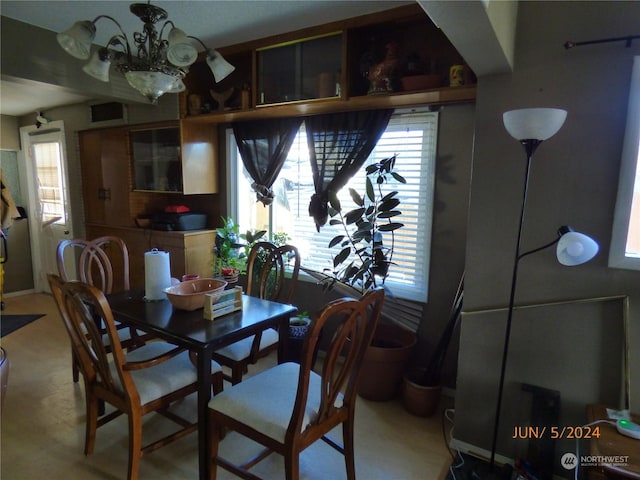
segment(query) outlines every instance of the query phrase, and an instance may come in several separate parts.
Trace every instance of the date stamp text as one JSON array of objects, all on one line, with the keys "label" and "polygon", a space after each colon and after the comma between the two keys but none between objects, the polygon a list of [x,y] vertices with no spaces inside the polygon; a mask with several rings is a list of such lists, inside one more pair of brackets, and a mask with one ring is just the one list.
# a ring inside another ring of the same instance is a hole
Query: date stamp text
[{"label": "date stamp text", "polygon": [[515,426],[512,438],[517,439],[542,439],[546,438],[555,439],[588,439],[600,437],[600,429],[598,425],[593,426],[545,426],[541,427],[537,426]]}]

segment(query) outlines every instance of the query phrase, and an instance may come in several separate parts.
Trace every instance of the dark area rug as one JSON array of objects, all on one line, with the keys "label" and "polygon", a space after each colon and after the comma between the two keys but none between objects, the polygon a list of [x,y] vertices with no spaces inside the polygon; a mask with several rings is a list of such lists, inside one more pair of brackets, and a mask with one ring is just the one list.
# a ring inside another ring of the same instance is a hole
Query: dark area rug
[{"label": "dark area rug", "polygon": [[3,337],[28,324],[44,316],[44,314],[15,315],[8,315],[2,314],[0,317],[0,337]]}]

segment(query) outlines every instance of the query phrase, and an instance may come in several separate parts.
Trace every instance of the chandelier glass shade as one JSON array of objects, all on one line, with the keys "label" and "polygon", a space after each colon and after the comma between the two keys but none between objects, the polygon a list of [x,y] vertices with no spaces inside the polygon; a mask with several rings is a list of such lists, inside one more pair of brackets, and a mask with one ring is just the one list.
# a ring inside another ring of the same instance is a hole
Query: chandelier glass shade
[{"label": "chandelier glass shade", "polygon": [[[185,90],[183,80],[188,71],[188,67],[194,63],[198,56],[198,50],[190,40],[194,40],[206,49],[206,62],[218,83],[236,69],[225,60],[219,52],[209,48],[198,38],[186,35],[184,31],[175,27],[172,21],[166,20],[158,32],[156,23],[167,19],[167,11],[149,3],[135,3],[130,5],[130,11],[144,23],[143,32],[133,32],[133,45],[119,23],[110,16],[100,15],[92,21],[86,20],[77,22],[69,29],[57,35],[57,41],[62,48],[73,57],[84,60],[91,59],[82,69],[85,73],[103,82],[109,82],[109,73],[112,63],[119,72],[124,75],[129,84],[153,103],[165,93],[176,93]],[[96,33],[96,22],[103,18],[111,20],[119,31],[110,39],[105,47],[101,47],[91,55],[92,46]],[[165,39],[163,34],[168,26],[172,27]]]}]

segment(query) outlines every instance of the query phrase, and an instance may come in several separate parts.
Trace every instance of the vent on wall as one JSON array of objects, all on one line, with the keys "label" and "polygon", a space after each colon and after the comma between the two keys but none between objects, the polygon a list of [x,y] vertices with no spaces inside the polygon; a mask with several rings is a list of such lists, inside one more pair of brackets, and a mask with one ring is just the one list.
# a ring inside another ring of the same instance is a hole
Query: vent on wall
[{"label": "vent on wall", "polygon": [[103,124],[106,123],[120,124],[126,122],[126,105],[119,102],[107,102],[105,103],[93,103],[89,105],[90,109],[90,121],[92,124],[99,123]]}]

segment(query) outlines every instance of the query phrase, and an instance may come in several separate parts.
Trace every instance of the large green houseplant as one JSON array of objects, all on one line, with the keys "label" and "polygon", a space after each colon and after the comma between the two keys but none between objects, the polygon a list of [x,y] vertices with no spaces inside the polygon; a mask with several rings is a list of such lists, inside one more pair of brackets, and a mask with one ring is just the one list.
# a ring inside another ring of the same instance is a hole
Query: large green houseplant
[{"label": "large green houseplant", "polygon": [[[321,281],[326,289],[332,289],[339,285],[346,285],[360,293],[384,285],[393,261],[396,231],[405,225],[395,220],[401,213],[398,191],[390,189],[393,182],[407,183],[405,179],[395,171],[396,155],[366,167],[365,189],[362,194],[350,187],[349,193],[357,208],[345,211],[335,192],[329,194],[331,225],[340,225],[343,231],[330,241],[329,246],[340,249],[333,259],[333,270]],[[365,398],[379,401],[392,399],[398,392],[410,353],[417,340],[414,333],[400,327],[395,323],[383,322],[377,326],[372,345],[366,350],[358,393]]]},{"label": "large green houseplant", "polygon": [[[333,257],[333,272],[324,282],[326,288],[333,288],[337,282],[345,283],[363,293],[368,290],[384,284],[389,268],[392,263],[395,243],[395,231],[405,225],[393,220],[402,213],[398,208],[400,204],[397,191],[393,190],[385,193],[384,188],[391,181],[406,183],[405,179],[395,171],[396,155],[366,167],[365,190],[362,194],[350,187],[348,191],[357,208],[345,212],[335,192],[329,192],[329,204],[330,225],[340,225],[344,233],[336,235],[329,243],[329,248],[340,247],[339,252]],[[385,234],[389,242],[385,243]]]}]

